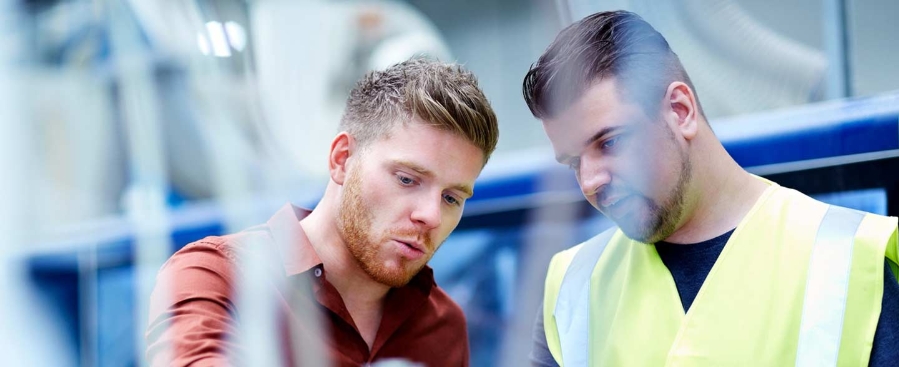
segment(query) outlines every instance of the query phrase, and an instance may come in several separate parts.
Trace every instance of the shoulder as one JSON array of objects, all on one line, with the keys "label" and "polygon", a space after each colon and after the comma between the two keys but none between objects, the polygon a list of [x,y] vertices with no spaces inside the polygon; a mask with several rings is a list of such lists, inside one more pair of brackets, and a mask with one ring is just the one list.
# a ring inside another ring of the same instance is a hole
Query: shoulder
[{"label": "shoulder", "polygon": [[[544,287],[544,301],[548,304],[554,304],[553,300],[557,297],[563,280],[569,267],[576,257],[578,253],[596,245],[597,241],[608,240],[608,233],[604,231],[590,239],[579,244],[557,253],[550,260],[546,273],[546,277]],[[610,229],[612,232],[616,229]]]},{"label": "shoulder", "polygon": [[429,303],[437,319],[447,324],[460,326],[464,328],[466,323],[466,319],[462,309],[441,287],[434,285],[431,290],[429,296]]},{"label": "shoulder", "polygon": [[780,186],[776,186],[770,191],[770,195],[766,192],[760,200],[762,201],[759,210],[769,216],[783,216],[786,218],[791,218],[795,216],[806,218],[810,216],[818,218],[823,217],[827,210],[829,204],[823,202],[794,189]]},{"label": "shoulder", "polygon": [[[250,244],[257,245],[256,239],[265,239],[262,233],[255,229],[249,229],[235,234],[220,236],[210,236],[188,244],[176,252],[165,262],[157,273],[152,302],[171,304],[193,298],[227,299],[231,292],[242,255]],[[153,304],[157,308],[165,306]],[[168,293],[165,297],[159,292]]]},{"label": "shoulder", "polygon": [[235,264],[239,263],[241,257],[252,247],[265,247],[264,242],[272,242],[264,226],[258,226],[233,234],[218,236],[209,236],[186,245],[174,253],[163,265],[160,270],[160,276],[166,276],[177,279],[180,274],[199,271],[213,274],[228,281]]},{"label": "shoulder", "polygon": [[896,217],[890,217],[867,213],[859,225],[856,235],[856,246],[861,245],[870,249],[873,253],[875,258],[881,259],[885,257],[889,260],[895,263],[899,263],[899,242],[897,242],[897,224],[899,221]]},{"label": "shoulder", "polygon": [[823,207],[822,211],[827,212],[821,216],[829,216],[832,224],[850,222],[856,224],[851,227],[855,230],[855,246],[862,246],[873,253],[878,263],[883,261],[884,253],[890,260],[896,261],[897,225],[899,221],[896,217],[881,215],[845,207],[838,205],[825,203],[793,190],[789,190],[796,201],[806,203],[812,202],[815,204],[807,204]]},{"label": "shoulder", "polygon": [[824,202],[793,189],[782,187],[777,187],[772,196],[775,200],[774,203],[796,207],[807,213],[811,211],[816,212],[816,216],[824,216],[829,209],[838,209],[845,213],[862,217],[862,226],[858,229],[863,232],[877,231],[891,233],[896,229],[897,223],[897,218],[893,217],[875,214]]},{"label": "shoulder", "polygon": [[[811,216],[818,218],[823,218],[831,212],[833,208],[840,209],[841,213],[862,218],[856,230],[856,243],[866,243],[881,247],[891,244],[896,245],[897,218],[893,217],[880,215],[826,203],[789,188],[778,187],[774,197],[780,199],[775,203],[782,203],[796,209],[790,212],[799,213],[802,217]],[[888,258],[890,253],[887,247]],[[785,218],[796,218],[790,216]]]},{"label": "shoulder", "polygon": [[411,312],[410,318],[405,321],[397,340],[412,340],[423,352],[404,351],[400,353],[406,358],[425,361],[430,365],[462,365],[467,366],[470,358],[468,329],[466,319],[462,309],[443,289],[435,284],[430,289],[427,300],[419,306],[415,306],[411,309],[398,309],[399,312]]},{"label": "shoulder", "polygon": [[551,258],[547,271],[547,283],[556,278],[560,281],[565,272],[579,251],[584,248],[587,242],[583,242],[579,244],[557,253]]},{"label": "shoulder", "polygon": [[[861,216],[854,234],[855,240],[855,256],[866,254],[865,258],[881,263],[884,257],[893,262],[899,262],[899,241],[897,241],[897,232],[899,232],[899,221],[896,217],[880,215],[829,204],[822,202],[791,189],[780,189],[783,195],[790,198],[792,203],[799,204],[804,208],[817,208],[822,218],[831,207],[840,208],[842,213],[850,213],[856,217]],[[837,221],[846,221],[842,218]]]},{"label": "shoulder", "polygon": [[559,282],[569,266],[581,251],[588,251],[589,254],[593,254],[598,256],[605,252],[604,248],[611,242],[617,242],[612,240],[621,235],[616,227],[612,227],[579,244],[555,254],[550,261],[547,272],[547,284],[551,278],[558,278]]}]

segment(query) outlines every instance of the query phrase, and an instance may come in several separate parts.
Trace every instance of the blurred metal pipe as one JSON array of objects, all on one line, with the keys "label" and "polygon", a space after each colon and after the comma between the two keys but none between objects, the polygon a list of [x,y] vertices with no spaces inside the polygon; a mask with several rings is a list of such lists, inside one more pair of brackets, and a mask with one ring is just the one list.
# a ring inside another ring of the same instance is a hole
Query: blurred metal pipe
[{"label": "blurred metal pipe", "polygon": [[[249,202],[254,196],[251,181],[255,179],[248,167],[240,164],[247,161],[238,156],[239,152],[229,148],[239,145],[242,138],[240,126],[233,116],[240,116],[236,109],[248,107],[248,101],[228,101],[228,90],[237,87],[231,71],[225,70],[215,57],[206,57],[197,52],[191,58],[189,74],[205,107],[198,113],[201,132],[208,140],[206,144],[214,185],[214,200],[218,201],[223,211],[225,233],[235,233],[264,221],[267,216],[259,211],[260,207]],[[280,340],[279,323],[278,312],[277,295],[268,285],[274,283],[281,289],[286,289],[285,279],[272,279],[272,262],[281,259],[255,255],[258,249],[265,248],[267,243],[241,243],[248,250],[237,265],[240,274],[234,287],[233,298],[240,316],[235,343],[241,345],[241,355],[231,350],[230,361],[238,361],[247,366],[285,366],[284,353],[280,347],[285,344]],[[223,19],[209,18],[201,4],[196,2],[186,6],[186,16],[189,22],[196,25],[196,33],[205,34],[207,21],[223,21]],[[316,314],[309,312],[297,314],[305,316]],[[309,350],[308,353],[317,354],[319,350]]]},{"label": "blurred metal pipe", "polygon": [[46,313],[30,286],[27,263],[29,244],[35,239],[34,190],[36,176],[33,168],[37,161],[35,152],[34,125],[23,107],[28,74],[21,61],[28,59],[26,40],[27,27],[25,15],[18,1],[6,0],[0,2],[0,172],[4,176],[0,181],[0,233],[4,234],[0,246],[0,319],[4,323],[0,330],[0,353],[3,357],[5,365],[24,366],[64,366],[76,365],[56,323]]},{"label": "blurred metal pipe", "polygon": [[573,22],[573,13],[570,2],[569,0],[556,0],[555,4],[561,27],[559,28],[565,28]]},{"label": "blurred metal pipe", "polygon": [[77,255],[78,271],[78,298],[80,322],[81,326],[79,331],[80,347],[80,366],[97,366],[100,360],[98,330],[98,286],[97,253],[96,243],[92,243],[88,248],[79,250]]},{"label": "blurred metal pipe", "polygon": [[824,47],[828,62],[825,96],[826,99],[835,99],[848,97],[852,95],[852,83],[850,63],[850,55],[851,49],[849,43],[847,15],[847,0],[823,0],[823,31]]},{"label": "blurred metal pipe", "polygon": [[[507,322],[502,340],[502,347],[498,364],[504,367],[528,366],[530,353],[533,346],[533,328],[536,315],[543,310],[543,295],[546,272],[550,259],[555,253],[575,244],[578,221],[578,209],[582,206],[580,202],[570,203],[563,202],[541,206],[533,210],[525,229],[526,233],[521,264],[517,270],[517,282],[513,296],[516,309],[512,316]],[[561,191],[570,188],[571,177],[551,170],[541,176],[538,191],[543,192]]]},{"label": "blurred metal pipe", "polygon": [[[111,53],[114,61],[118,85],[120,117],[124,123],[129,156],[130,182],[123,198],[126,213],[135,232],[134,249],[135,299],[135,348],[137,364],[146,367],[147,362],[143,355],[146,348],[144,329],[148,322],[148,310],[156,274],[167,258],[172,248],[167,218],[166,205],[167,178],[163,143],[160,126],[158,94],[154,84],[152,57],[143,45],[141,32],[133,13],[125,0],[98,0],[108,23]],[[161,291],[160,296],[166,296],[169,292]]]}]

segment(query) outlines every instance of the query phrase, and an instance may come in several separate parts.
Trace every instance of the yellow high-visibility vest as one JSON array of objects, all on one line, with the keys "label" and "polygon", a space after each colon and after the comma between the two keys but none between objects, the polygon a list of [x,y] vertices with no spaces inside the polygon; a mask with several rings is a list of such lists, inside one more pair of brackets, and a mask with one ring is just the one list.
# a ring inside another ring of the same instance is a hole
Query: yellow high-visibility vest
[{"label": "yellow high-visibility vest", "polygon": [[553,257],[547,274],[543,310],[544,328],[550,351],[560,366],[867,366],[882,303],[885,257],[898,264],[897,219],[824,204],[793,190],[771,184],[731,235],[686,315],[672,277],[653,246],[628,239],[620,230],[613,229]]}]

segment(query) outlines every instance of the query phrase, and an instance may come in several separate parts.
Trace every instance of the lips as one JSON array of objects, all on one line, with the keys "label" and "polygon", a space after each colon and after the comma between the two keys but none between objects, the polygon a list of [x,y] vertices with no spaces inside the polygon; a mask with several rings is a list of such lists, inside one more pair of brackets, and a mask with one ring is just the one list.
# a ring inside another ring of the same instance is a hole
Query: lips
[{"label": "lips", "polygon": [[425,255],[424,247],[421,243],[414,241],[410,241],[395,239],[392,240],[396,245],[401,256],[405,257],[411,260],[417,260]]},{"label": "lips", "polygon": [[628,194],[623,195],[603,196],[601,201],[598,202],[600,211],[609,218],[617,221],[622,219],[636,209],[634,205],[634,195]]},{"label": "lips", "polygon": [[415,241],[410,241],[399,239],[393,239],[396,241],[407,246],[422,252],[424,252],[424,246],[421,244]]},{"label": "lips", "polygon": [[601,207],[605,208],[609,208],[620,202],[620,201],[624,199],[629,195],[617,195],[613,196],[605,196],[599,203]]}]

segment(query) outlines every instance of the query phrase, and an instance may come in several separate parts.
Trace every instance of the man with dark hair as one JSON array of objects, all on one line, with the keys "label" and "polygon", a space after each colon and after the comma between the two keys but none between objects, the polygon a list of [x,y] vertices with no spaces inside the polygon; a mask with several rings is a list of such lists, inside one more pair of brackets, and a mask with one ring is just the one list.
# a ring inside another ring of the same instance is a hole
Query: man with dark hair
[{"label": "man with dark hair", "polygon": [[[268,289],[277,296],[286,354],[281,358],[293,366],[296,361],[290,349],[311,340],[303,337],[304,320],[317,317],[328,331],[311,339],[323,340],[313,346],[336,366],[358,366],[395,358],[433,366],[468,366],[469,350],[465,319],[460,308],[435,284],[428,261],[460,221],[465,201],[472,195],[474,183],[498,142],[498,122],[474,75],[458,66],[417,58],[366,75],[352,90],[338,135],[332,141],[328,163],[331,177],[323,196],[313,212],[287,204],[265,224],[230,235],[204,238],[181,249],[161,268],[150,308],[147,356],[153,366],[242,365],[239,343],[233,339],[242,327],[237,318],[241,310],[235,306],[234,289],[246,269],[241,267],[249,257],[269,259],[271,283],[254,285]],[[297,295],[317,314],[299,314],[290,306]],[[285,326],[299,320],[300,333]]]},{"label": "man with dark hair", "polygon": [[687,73],[662,35],[634,13],[619,11],[593,14],[564,29],[527,73],[523,87],[525,100],[535,116],[541,119],[559,162],[573,169],[585,198],[618,226],[553,257],[548,269],[543,308],[536,322],[532,361],[539,366],[785,366],[894,366],[899,364],[899,282],[897,278],[897,219],[825,204],[744,171],[727,153],[707,122]]}]

